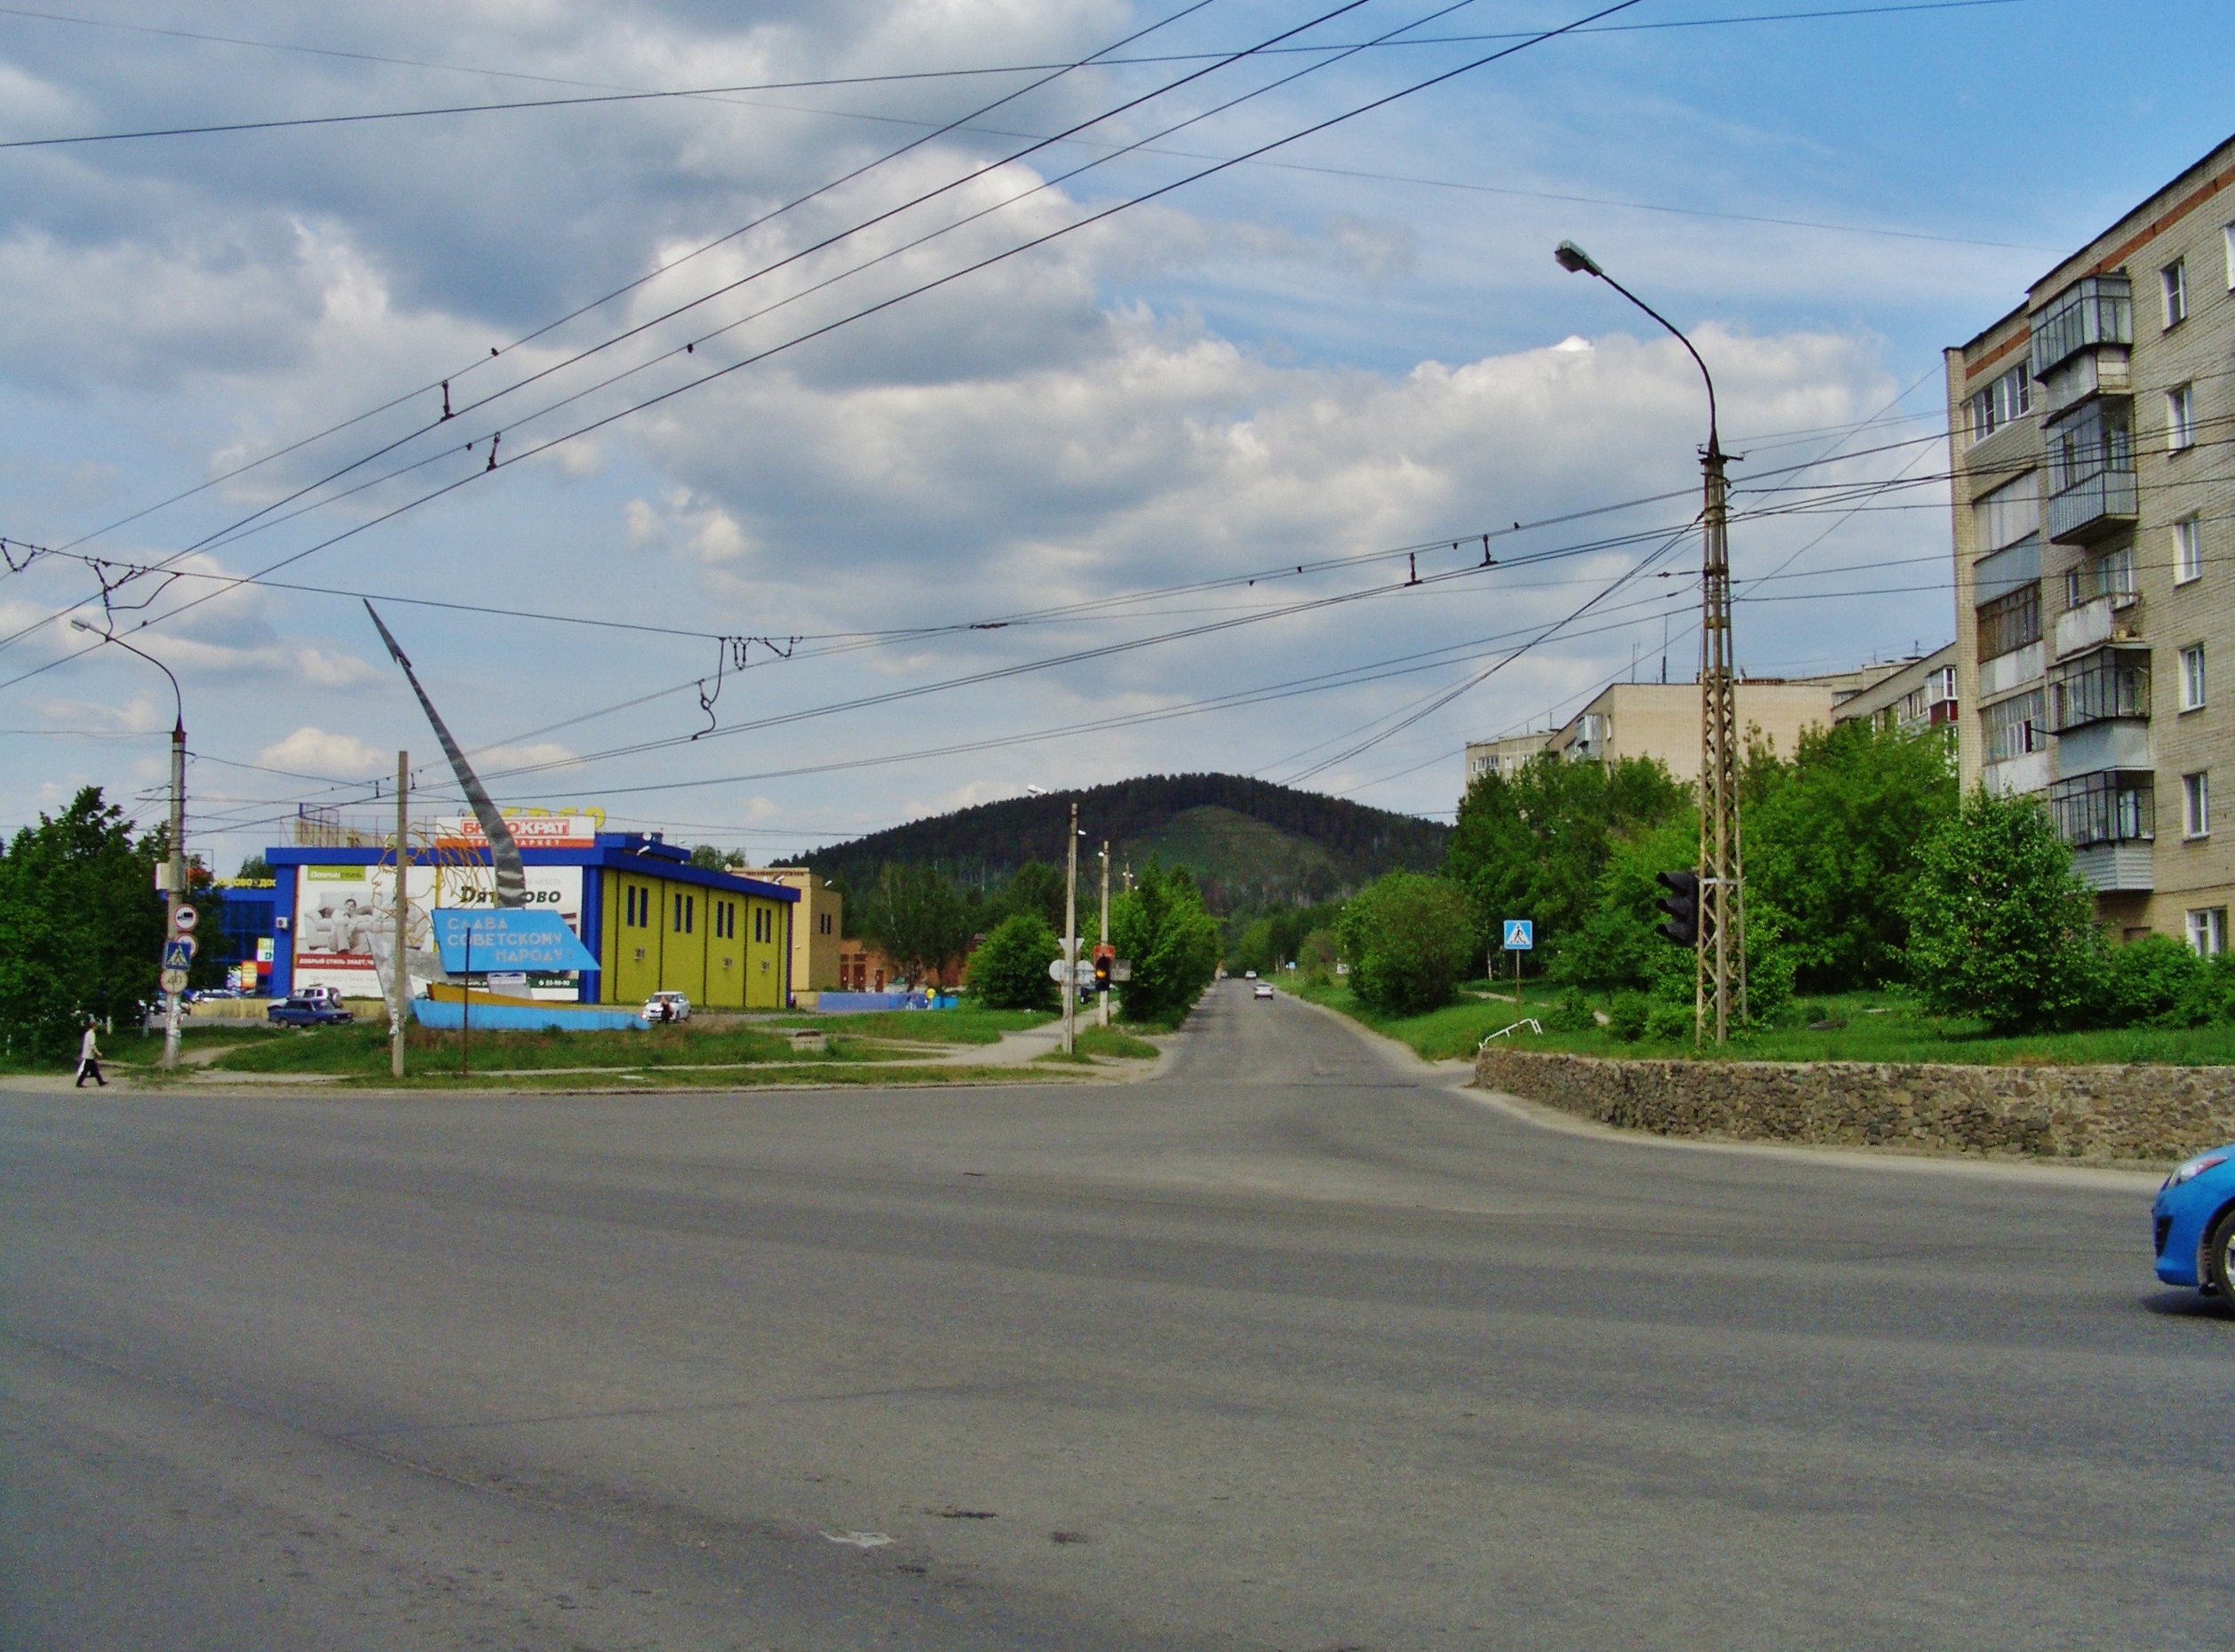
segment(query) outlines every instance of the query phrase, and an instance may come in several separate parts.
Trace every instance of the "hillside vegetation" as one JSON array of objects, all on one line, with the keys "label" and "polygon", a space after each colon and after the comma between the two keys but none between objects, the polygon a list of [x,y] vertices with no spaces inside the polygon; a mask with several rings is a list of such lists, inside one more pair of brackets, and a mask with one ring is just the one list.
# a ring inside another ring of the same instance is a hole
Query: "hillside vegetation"
[{"label": "hillside vegetation", "polygon": [[[1432,822],[1233,774],[1142,776],[1074,793],[1011,799],[919,821],[801,856],[804,863],[863,888],[887,862],[935,866],[961,885],[991,887],[1029,861],[1062,866],[1069,806],[1076,798],[1087,847],[1110,839],[1115,855],[1139,869],[1153,854],[1166,866],[1186,866],[1215,912],[1315,902],[1349,893],[1384,872],[1399,870],[1432,871],[1441,866],[1449,828]],[[1092,854],[1083,854],[1082,878],[1087,877]]]}]

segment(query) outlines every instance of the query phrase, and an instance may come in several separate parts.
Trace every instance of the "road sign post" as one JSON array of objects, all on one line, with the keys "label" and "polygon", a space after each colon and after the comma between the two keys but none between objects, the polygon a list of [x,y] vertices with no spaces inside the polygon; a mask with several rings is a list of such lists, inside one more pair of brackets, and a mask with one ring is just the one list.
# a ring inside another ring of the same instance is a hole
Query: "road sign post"
[{"label": "road sign post", "polygon": [[1522,955],[1533,949],[1533,920],[1508,918],[1502,923],[1503,949],[1512,957],[1515,981],[1516,1008],[1522,1005]]}]

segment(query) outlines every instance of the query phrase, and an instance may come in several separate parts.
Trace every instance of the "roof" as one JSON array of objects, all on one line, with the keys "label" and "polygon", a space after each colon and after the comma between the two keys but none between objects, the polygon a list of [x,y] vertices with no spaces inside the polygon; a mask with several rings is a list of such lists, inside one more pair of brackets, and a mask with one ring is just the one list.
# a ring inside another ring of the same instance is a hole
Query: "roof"
[{"label": "roof", "polygon": [[[596,848],[521,849],[522,866],[572,867],[626,871],[737,894],[796,903],[800,892],[789,886],[691,865],[685,852],[630,834],[599,834]],[[330,847],[288,846],[266,849],[264,858],[275,868],[298,866],[371,866],[393,863],[393,853],[385,847]],[[444,850],[441,864],[489,865],[487,848],[476,850]]]}]

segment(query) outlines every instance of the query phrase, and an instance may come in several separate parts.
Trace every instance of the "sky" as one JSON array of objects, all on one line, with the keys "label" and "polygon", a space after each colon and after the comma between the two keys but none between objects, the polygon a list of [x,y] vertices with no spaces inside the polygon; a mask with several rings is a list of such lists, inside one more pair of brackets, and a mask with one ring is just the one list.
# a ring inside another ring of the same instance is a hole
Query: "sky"
[{"label": "sky", "polygon": [[1151,773],[1235,771],[1448,821],[1467,740],[1557,725],[1611,679],[1692,675],[1703,385],[1680,345],[1609,287],[1554,263],[1567,237],[1690,337],[1713,375],[1733,475],[1736,657],[1749,676],[1830,671],[1937,647],[1953,635],[1940,353],[2003,315],[2051,263],[2225,138],[2235,10],[2205,0],[2136,16],[2103,0],[1650,0],[1595,3],[903,0],[719,6],[690,0],[72,5],[0,12],[0,826],[11,832],[94,784],[148,822],[161,817],[173,702],[158,662],[177,677],[189,738],[188,843],[224,873],[312,807],[369,827],[390,817],[397,751],[410,751],[419,815],[461,807],[430,730],[363,610],[371,597],[504,806],[603,809],[609,825],[775,859],[933,812]]}]

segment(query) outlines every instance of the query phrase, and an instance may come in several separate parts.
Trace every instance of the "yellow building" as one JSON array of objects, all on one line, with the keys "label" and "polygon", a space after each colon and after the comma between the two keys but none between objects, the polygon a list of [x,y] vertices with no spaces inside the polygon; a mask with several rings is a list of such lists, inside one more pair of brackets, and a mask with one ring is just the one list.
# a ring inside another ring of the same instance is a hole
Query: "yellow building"
[{"label": "yellow building", "polygon": [[843,990],[845,987],[840,963],[840,945],[843,931],[843,895],[824,878],[804,867],[777,867],[740,870],[739,876],[791,889],[798,896],[792,913],[791,955],[792,991]]}]

